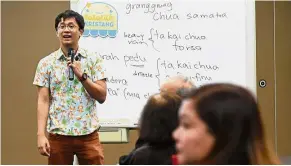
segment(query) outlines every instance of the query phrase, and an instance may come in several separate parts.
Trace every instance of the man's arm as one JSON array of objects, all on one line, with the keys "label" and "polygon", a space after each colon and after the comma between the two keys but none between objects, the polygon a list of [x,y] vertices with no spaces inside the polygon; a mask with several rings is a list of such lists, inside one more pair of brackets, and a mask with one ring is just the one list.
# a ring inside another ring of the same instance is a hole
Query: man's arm
[{"label": "man's arm", "polygon": [[98,80],[94,82],[92,80],[88,79],[82,82],[82,83],[84,87],[91,97],[98,101],[98,102],[102,104],[106,99],[107,93],[107,88],[106,81],[105,79],[99,80]]},{"label": "man's arm", "polygon": [[50,156],[50,145],[48,139],[46,138],[45,131],[46,126],[48,117],[49,107],[49,88],[45,87],[39,87],[38,85],[37,92],[38,96],[37,105],[37,139],[38,149],[40,153],[41,154],[45,156]]},{"label": "man's arm", "polygon": [[47,122],[49,109],[49,88],[45,87],[37,87],[37,93],[38,97],[37,102],[37,125],[38,129],[37,130],[37,134],[38,136],[43,135],[45,135],[45,130]]}]

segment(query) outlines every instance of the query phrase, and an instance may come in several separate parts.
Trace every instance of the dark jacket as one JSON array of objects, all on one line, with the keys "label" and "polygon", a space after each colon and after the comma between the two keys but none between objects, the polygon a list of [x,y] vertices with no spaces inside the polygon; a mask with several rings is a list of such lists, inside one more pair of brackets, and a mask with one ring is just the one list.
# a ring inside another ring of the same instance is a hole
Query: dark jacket
[{"label": "dark jacket", "polygon": [[131,157],[128,161],[128,164],[131,165],[172,165],[172,155],[176,153],[174,144],[165,144],[155,145],[145,144],[140,147],[134,150],[132,154],[131,153]]},{"label": "dark jacket", "polygon": [[128,155],[124,155],[119,158],[119,164],[122,165],[128,165],[131,163],[129,163],[136,149],[137,149],[146,143],[145,142],[145,141],[140,138],[138,138],[136,142],[135,147]]}]

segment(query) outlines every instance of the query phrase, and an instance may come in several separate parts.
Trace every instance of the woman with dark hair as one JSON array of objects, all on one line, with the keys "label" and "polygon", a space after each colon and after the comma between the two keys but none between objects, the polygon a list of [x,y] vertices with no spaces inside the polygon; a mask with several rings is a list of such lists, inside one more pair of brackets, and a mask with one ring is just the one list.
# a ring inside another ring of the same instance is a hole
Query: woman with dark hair
[{"label": "woman with dark hair", "polygon": [[140,121],[140,128],[139,132],[140,134],[139,138],[146,142],[134,151],[128,164],[139,165],[139,164],[146,165],[150,165],[152,164],[157,165],[161,165],[165,164],[168,165],[172,163],[171,159],[172,155],[176,153],[175,148],[175,142],[172,137],[172,133],[178,125],[178,112],[181,102],[181,97],[174,93],[161,92],[150,97],[145,106],[142,113]]},{"label": "woman with dark hair", "polygon": [[[160,88],[160,92],[175,93],[178,95],[182,96],[185,92],[191,90],[189,89],[194,88],[196,87],[193,82],[192,82],[185,77],[181,76],[173,76],[168,79],[163,83],[161,84]],[[127,155],[124,155],[119,158],[119,165],[126,165],[130,164],[131,159],[136,149],[137,149],[143,145],[144,144],[146,144],[146,141],[139,137],[136,142],[135,144],[135,148]]]},{"label": "woman with dark hair", "polygon": [[173,134],[173,136],[176,142],[177,158],[179,164],[229,164],[233,165],[246,164],[253,164],[257,165],[262,164],[267,165],[280,163],[276,155],[270,149],[265,136],[261,117],[257,102],[251,93],[244,88],[230,84],[209,84],[193,90],[188,94],[183,102],[179,112],[179,116],[180,122],[178,127]]}]

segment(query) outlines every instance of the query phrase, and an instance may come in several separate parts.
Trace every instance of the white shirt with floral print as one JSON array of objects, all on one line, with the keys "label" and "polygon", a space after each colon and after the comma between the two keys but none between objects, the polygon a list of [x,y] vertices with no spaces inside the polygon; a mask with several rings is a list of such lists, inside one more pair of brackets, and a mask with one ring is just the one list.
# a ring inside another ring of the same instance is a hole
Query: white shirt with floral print
[{"label": "white shirt with floral print", "polygon": [[[67,65],[66,59],[61,49],[59,49],[40,60],[37,67],[34,79],[33,84],[41,87],[45,87],[49,88],[50,96],[49,112],[47,124],[47,132],[63,135],[72,135],[70,136],[86,135],[91,133],[100,127],[99,126],[96,107],[97,101],[90,96],[76,76],[74,76],[74,80],[70,81],[68,78],[69,74],[69,68]],[[88,53],[85,49],[79,48],[76,55],[80,55],[81,69],[83,72],[87,73],[89,79],[93,81],[104,79],[106,78],[105,71],[102,60],[97,55]]]}]

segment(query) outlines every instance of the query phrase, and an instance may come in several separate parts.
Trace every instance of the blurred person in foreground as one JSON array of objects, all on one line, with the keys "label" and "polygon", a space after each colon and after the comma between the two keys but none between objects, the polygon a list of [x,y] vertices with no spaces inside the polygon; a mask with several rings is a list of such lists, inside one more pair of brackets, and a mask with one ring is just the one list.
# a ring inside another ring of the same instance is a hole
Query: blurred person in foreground
[{"label": "blurred person in foreground", "polygon": [[[191,89],[192,88],[196,88],[196,87],[193,82],[192,82],[185,77],[180,75],[179,76],[175,76],[168,78],[165,82],[161,84],[160,88],[160,92],[174,93],[180,96],[186,91]],[[131,163],[128,162],[131,160],[132,156],[136,149],[140,147],[144,144],[146,143],[146,141],[139,137],[136,142],[135,147],[128,155],[121,156],[119,159],[119,164],[123,165],[127,165]]]},{"label": "blurred person in foreground", "polygon": [[174,93],[161,92],[150,97],[145,106],[141,115],[140,122],[139,138],[145,142],[137,148],[135,150],[128,164],[135,165],[168,165],[172,163],[172,155],[176,154],[175,146],[175,142],[172,136],[173,131],[177,128],[178,124],[178,111],[182,102],[182,98],[178,95]]},{"label": "blurred person in foreground", "polygon": [[176,142],[177,158],[178,164],[208,164],[206,165],[219,164],[244,165],[253,164],[257,165],[262,164],[266,165],[273,164],[280,164],[278,158],[270,148],[265,137],[264,128],[257,102],[254,97],[249,91],[242,87],[230,84],[208,84],[194,90],[191,90],[183,101],[179,113],[179,126],[172,135]]}]

